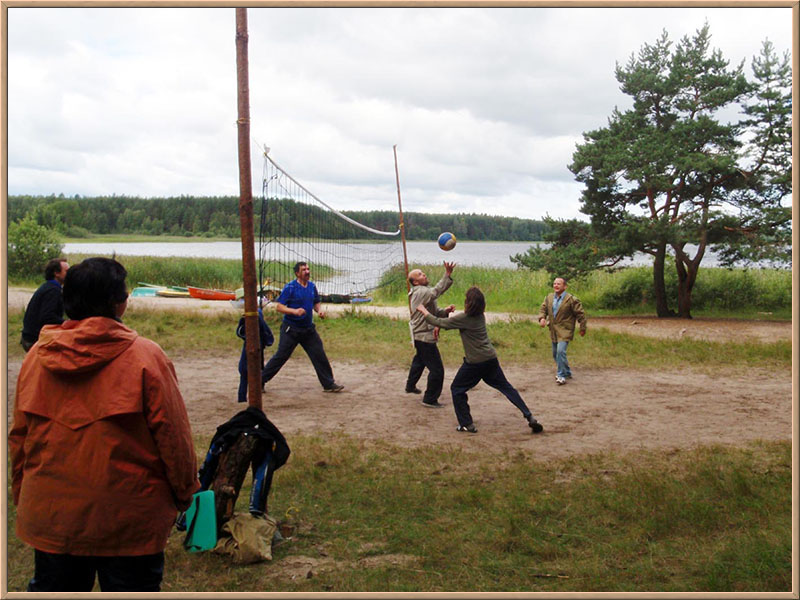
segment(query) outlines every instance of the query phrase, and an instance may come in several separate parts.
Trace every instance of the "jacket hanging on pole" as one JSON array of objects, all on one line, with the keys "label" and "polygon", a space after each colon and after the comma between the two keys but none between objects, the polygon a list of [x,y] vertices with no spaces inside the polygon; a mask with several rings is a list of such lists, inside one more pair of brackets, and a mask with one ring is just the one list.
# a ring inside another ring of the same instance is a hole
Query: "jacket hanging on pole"
[{"label": "jacket hanging on pole", "polygon": [[[231,448],[241,436],[253,436],[257,441],[248,462],[252,469],[253,484],[249,502],[249,512],[254,515],[263,515],[266,511],[266,501],[270,489],[274,471],[285,464],[290,454],[290,449],[284,437],[278,429],[265,415],[261,409],[250,406],[235,415],[225,423],[219,426],[211,441],[205,458],[198,475],[202,490],[208,490],[214,481],[221,459],[225,452]],[[185,514],[181,514],[177,524],[179,530],[185,529]],[[218,527],[222,525],[222,521],[218,519]],[[239,490],[235,489],[236,496]]]}]

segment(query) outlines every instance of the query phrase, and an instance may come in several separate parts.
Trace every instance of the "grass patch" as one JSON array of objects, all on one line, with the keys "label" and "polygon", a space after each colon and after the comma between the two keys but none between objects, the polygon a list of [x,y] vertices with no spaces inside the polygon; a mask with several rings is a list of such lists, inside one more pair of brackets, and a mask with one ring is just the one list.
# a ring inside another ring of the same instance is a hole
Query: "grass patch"
[{"label": "grass patch", "polygon": [[[573,591],[660,592],[787,592],[791,590],[791,449],[790,443],[755,443],[742,448],[710,447],[666,453],[650,452],[627,455],[601,454],[540,463],[520,451],[497,455],[462,453],[454,461],[453,454],[436,445],[410,450],[386,443],[358,441],[343,435],[321,437],[296,436],[289,440],[293,451],[288,463],[275,475],[268,510],[278,520],[289,518],[299,526],[295,539],[275,547],[273,563],[240,566],[212,553],[188,554],[180,545],[183,535],[173,531],[168,547],[163,591],[398,592],[569,592]],[[23,590],[32,572],[32,552],[11,536],[9,540],[9,591]],[[310,556],[316,563],[292,579],[288,564]],[[247,476],[238,508],[244,510],[251,480]],[[9,525],[12,532],[15,510],[9,507]],[[210,440],[198,440],[199,454]]]},{"label": "grass patch", "polygon": [[[543,462],[524,452],[472,453],[434,445],[411,450],[391,443],[359,440],[338,433],[324,437],[290,436],[290,461],[276,474],[268,506],[271,516],[298,524],[295,539],[275,547],[273,562],[240,566],[212,553],[189,554],[180,546],[184,535],[174,531],[168,545],[163,591],[378,592],[790,592],[792,583],[791,494],[791,443],[749,443],[741,448],[716,446],[674,451],[649,451],[623,455],[607,453]],[[637,337],[593,329],[569,348],[572,362],[590,367],[659,369],[681,367],[789,369],[791,362],[791,343],[719,343]],[[198,351],[237,356],[242,344],[234,333],[239,313],[129,309],[124,323],[158,343],[173,357],[196,355]],[[348,313],[341,317],[316,321],[329,356],[334,360],[352,360],[379,365],[407,364],[412,354],[407,320]],[[549,335],[532,322],[490,324],[489,332],[504,364],[551,364]],[[10,474],[8,488],[7,590],[23,592],[33,571],[33,552],[13,535],[16,512],[10,501]],[[18,309],[8,312],[8,356],[17,361],[23,354],[18,342],[23,312]],[[456,332],[442,332],[441,351],[448,368],[456,367],[463,352]],[[202,461],[211,437],[195,436],[198,461]],[[251,479],[246,478],[238,509],[245,510]],[[280,316],[267,310],[267,322],[277,334]],[[312,565],[292,572],[292,563]]]},{"label": "grass patch", "polygon": [[[702,268],[693,293],[692,315],[791,320],[791,271],[776,269],[740,269]],[[544,271],[482,267],[457,267],[453,274],[454,283],[441,299],[440,304],[462,306],[466,290],[473,285],[480,287],[486,297],[488,311],[536,314],[546,295],[552,291],[552,278]],[[652,269],[648,267],[629,267],[613,273],[598,271],[569,283],[568,291],[580,298],[588,317],[606,315],[655,315],[655,307],[652,288]],[[385,281],[395,280],[377,289],[373,296],[378,303],[400,306],[408,302],[405,279],[392,273],[384,277]],[[444,266],[438,265],[409,265],[409,269],[422,268],[434,285],[444,273]],[[677,283],[669,270],[666,283],[672,308],[677,306]]]},{"label": "grass patch", "polygon": [[[658,369],[690,366],[700,368],[745,366],[769,369],[789,368],[791,364],[791,341],[782,341],[764,344],[748,341],[742,343],[660,339],[608,332],[604,329],[592,329],[590,334],[570,345],[570,360],[585,367]],[[239,318],[238,313],[163,310],[139,308],[128,310],[123,318],[125,324],[160,344],[167,353],[178,355],[195,354],[199,351],[225,354],[240,351],[242,342],[233,334]],[[348,360],[387,365],[406,364],[413,354],[407,320],[345,312],[341,317],[316,320],[316,325],[325,345],[327,354],[333,361]],[[549,365],[552,360],[550,334],[533,321],[493,322],[487,330],[503,364],[526,364]],[[441,335],[439,344],[444,363],[449,369],[460,365],[463,349],[458,333],[445,331]],[[23,353],[18,341],[22,325],[22,310],[15,309],[8,312],[8,357],[21,357]],[[280,314],[266,310],[265,319],[275,335],[279,332]]]}]

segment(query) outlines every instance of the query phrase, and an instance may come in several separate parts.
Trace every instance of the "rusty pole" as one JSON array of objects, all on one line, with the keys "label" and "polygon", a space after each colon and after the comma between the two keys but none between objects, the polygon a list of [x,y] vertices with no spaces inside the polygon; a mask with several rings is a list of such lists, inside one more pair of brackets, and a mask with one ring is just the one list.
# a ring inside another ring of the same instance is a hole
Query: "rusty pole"
[{"label": "rusty pole", "polygon": [[[407,287],[407,292],[410,292],[410,283],[408,279],[409,270],[408,265],[404,220],[402,208],[398,166],[397,159],[396,144],[393,147],[395,167],[399,212],[401,237],[403,249],[404,257],[405,275]],[[410,307],[410,297],[409,299],[409,309]]]},{"label": "rusty pole", "polygon": [[237,93],[238,115],[237,124],[240,198],[239,207],[241,230],[244,297],[245,305],[245,341],[248,376],[248,405],[262,409],[261,364],[260,331],[259,332],[255,262],[251,166],[249,145],[250,139],[249,78],[247,14],[247,8],[236,8],[236,31]]},{"label": "rusty pole", "polygon": [[[396,144],[393,147],[395,166],[399,211],[401,236],[404,256],[405,276],[408,295],[408,304],[410,316],[412,315],[411,306],[411,300],[410,293],[411,285],[408,277],[409,273],[405,233],[405,227],[402,209],[398,166],[397,159]],[[409,329],[411,345],[415,347],[413,326],[411,320],[409,320]]]}]

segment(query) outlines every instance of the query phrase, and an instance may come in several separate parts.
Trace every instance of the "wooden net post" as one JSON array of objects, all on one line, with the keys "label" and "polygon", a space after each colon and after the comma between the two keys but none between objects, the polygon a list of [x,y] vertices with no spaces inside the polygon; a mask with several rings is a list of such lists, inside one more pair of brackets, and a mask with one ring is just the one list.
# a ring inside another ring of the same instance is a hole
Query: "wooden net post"
[{"label": "wooden net post", "polygon": [[[407,255],[405,229],[401,198],[398,166],[397,159],[396,145],[393,146],[395,169],[399,211],[401,236],[404,258],[405,276],[407,288],[407,292],[410,292],[410,283],[408,279],[409,272]],[[409,298],[409,310],[410,308],[410,296]]]},{"label": "wooden net post", "polygon": [[238,119],[237,120],[240,198],[239,205],[241,231],[243,278],[245,310],[245,345],[248,379],[248,404],[262,410],[261,377],[261,350],[258,314],[254,240],[251,165],[249,144],[250,132],[247,8],[236,8],[236,39]]}]

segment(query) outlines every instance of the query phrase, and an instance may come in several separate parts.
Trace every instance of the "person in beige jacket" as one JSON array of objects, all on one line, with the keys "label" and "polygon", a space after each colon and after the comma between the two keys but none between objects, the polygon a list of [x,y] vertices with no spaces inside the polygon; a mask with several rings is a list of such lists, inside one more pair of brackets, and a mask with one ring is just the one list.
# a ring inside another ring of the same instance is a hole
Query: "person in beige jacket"
[{"label": "person in beige jacket", "polygon": [[405,388],[406,392],[417,394],[422,393],[416,386],[425,368],[429,371],[426,389],[421,403],[427,407],[443,407],[438,399],[442,391],[444,379],[444,368],[437,345],[438,337],[438,328],[426,322],[422,313],[416,310],[421,304],[436,317],[446,317],[455,310],[454,304],[440,310],[435,300],[444,293],[453,283],[451,276],[455,266],[453,262],[444,262],[445,273],[438,283],[432,288],[428,286],[428,277],[421,269],[414,269],[409,273],[408,278],[411,288],[409,294],[409,303],[411,312],[410,323],[416,352],[411,364]]},{"label": "person in beige jacket", "polygon": [[565,384],[567,379],[573,378],[567,357],[567,345],[573,340],[576,320],[579,326],[579,335],[584,336],[586,332],[586,317],[580,300],[566,291],[567,284],[564,278],[558,277],[553,282],[554,293],[548,294],[545,298],[539,310],[539,323],[541,327],[549,326],[551,337],[553,358],[557,366],[556,382],[560,385]]}]

